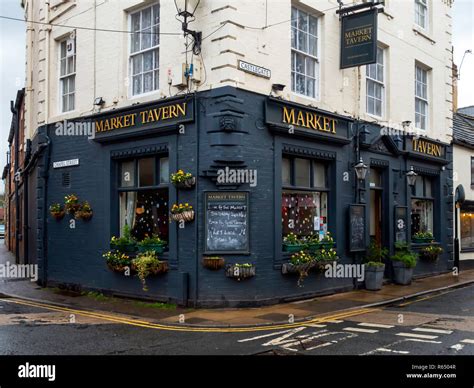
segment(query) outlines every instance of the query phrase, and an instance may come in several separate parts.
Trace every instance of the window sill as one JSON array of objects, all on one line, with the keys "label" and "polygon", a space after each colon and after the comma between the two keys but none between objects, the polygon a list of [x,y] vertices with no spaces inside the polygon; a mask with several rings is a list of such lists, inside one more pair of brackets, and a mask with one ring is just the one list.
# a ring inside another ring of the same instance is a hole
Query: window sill
[{"label": "window sill", "polygon": [[419,35],[428,40],[432,45],[436,44],[436,41],[429,36],[427,32],[422,30],[421,27],[415,26],[413,26],[413,30],[415,35]]},{"label": "window sill", "polygon": [[460,252],[461,254],[464,253],[474,253],[474,248],[462,248]]}]

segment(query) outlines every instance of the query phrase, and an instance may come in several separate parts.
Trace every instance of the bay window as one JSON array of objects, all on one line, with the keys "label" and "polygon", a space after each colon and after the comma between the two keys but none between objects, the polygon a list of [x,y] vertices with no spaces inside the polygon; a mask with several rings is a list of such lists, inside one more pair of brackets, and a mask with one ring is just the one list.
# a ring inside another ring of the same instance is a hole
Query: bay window
[{"label": "bay window", "polygon": [[125,225],[130,227],[132,236],[139,241],[148,236],[156,235],[165,241],[169,241],[169,192],[168,188],[169,180],[169,161],[167,156],[157,157],[154,156],[122,161],[119,166],[119,210],[120,232],[122,236]]},{"label": "bay window", "polygon": [[328,200],[327,177],[327,165],[308,159],[288,157],[284,157],[282,161],[282,230],[283,236],[293,233],[300,237],[304,237],[313,234],[319,235],[321,239],[328,232]]}]

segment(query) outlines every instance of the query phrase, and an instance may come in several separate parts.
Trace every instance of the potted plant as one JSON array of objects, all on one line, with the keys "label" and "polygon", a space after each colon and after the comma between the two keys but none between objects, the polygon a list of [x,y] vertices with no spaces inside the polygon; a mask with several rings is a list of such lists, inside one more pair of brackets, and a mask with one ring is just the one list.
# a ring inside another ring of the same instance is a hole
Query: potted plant
[{"label": "potted plant", "polygon": [[191,206],[187,203],[185,204],[173,205],[172,209],[171,210],[171,218],[173,221],[180,222],[178,221],[190,222],[194,220],[195,213],[192,206]]},{"label": "potted plant", "polygon": [[136,272],[142,283],[144,291],[149,291],[145,280],[150,276],[156,276],[156,275],[168,272],[169,267],[167,262],[159,260],[155,252],[151,251],[150,252],[140,253],[136,259],[132,260],[132,267]]},{"label": "potted plant", "polygon": [[434,241],[434,237],[432,233],[430,232],[417,232],[413,237],[413,242],[416,243],[431,243]]},{"label": "potted plant", "polygon": [[116,236],[112,237],[110,244],[111,249],[117,250],[123,253],[135,253],[137,250],[137,246],[136,241],[132,238],[131,233],[130,227],[126,224],[123,229],[123,236],[119,238],[115,237]]},{"label": "potted plant", "polygon": [[223,268],[225,264],[225,262],[224,258],[216,256],[209,256],[207,257],[203,257],[203,266],[208,269],[213,270],[219,270]]},{"label": "potted plant", "polygon": [[163,240],[161,240],[158,236],[154,235],[150,236],[147,235],[144,240],[138,242],[138,250],[141,254],[148,251],[152,251],[158,254],[162,254],[167,244],[167,242]]},{"label": "potted plant", "polygon": [[438,260],[440,254],[444,251],[442,247],[434,245],[429,245],[431,246],[426,247],[421,250],[421,253],[420,258],[426,260],[426,261],[435,262]]},{"label": "potted plant", "polygon": [[62,205],[58,203],[57,203],[50,205],[50,213],[54,219],[55,218],[58,221],[62,220],[64,218],[65,214],[65,213],[64,209]]},{"label": "potted plant", "polygon": [[237,264],[239,263],[232,265],[228,265],[226,268],[226,276],[230,278],[233,278],[239,281],[247,279],[255,276],[256,272],[256,267],[253,265],[248,263],[244,264]]},{"label": "potted plant", "polygon": [[190,189],[194,187],[196,183],[196,178],[190,173],[186,173],[182,170],[180,170],[175,173],[171,175],[170,179],[171,181],[175,186],[176,187],[180,189]]},{"label": "potted plant", "polygon": [[88,221],[92,218],[93,214],[92,208],[91,208],[90,204],[86,201],[85,200],[75,212],[74,215],[75,219],[79,220]]},{"label": "potted plant", "polygon": [[396,246],[396,253],[391,258],[394,271],[394,283],[402,285],[407,285],[411,283],[413,275],[413,269],[416,265],[418,257],[418,254],[410,250],[407,244],[399,243]]},{"label": "potted plant", "polygon": [[65,206],[66,210],[69,214],[74,215],[77,210],[79,210],[80,206],[79,200],[77,196],[73,194],[72,194],[65,196]]},{"label": "potted plant", "polygon": [[331,232],[327,232],[325,236],[320,241],[320,247],[325,249],[328,250],[334,248],[335,244],[335,243],[334,239],[330,233]]},{"label": "potted plant", "polygon": [[338,260],[339,259],[337,255],[337,253],[334,248],[327,249],[323,248],[318,251],[317,252],[315,256],[315,262],[316,268],[320,271],[324,271],[325,267],[327,264],[331,264]]},{"label": "potted plant", "polygon": [[107,265],[112,271],[122,273],[127,269],[131,269],[131,261],[129,256],[123,253],[116,251],[110,251],[102,255],[106,260]]},{"label": "potted plant", "polygon": [[382,260],[388,255],[388,249],[383,247],[379,244],[373,241],[369,247],[365,265],[365,289],[370,290],[376,291],[382,289],[385,269],[385,265]]},{"label": "potted plant", "polygon": [[291,232],[283,238],[283,249],[286,253],[287,252],[293,253],[301,251],[305,246],[305,244],[292,232]]},{"label": "potted plant", "polygon": [[298,274],[299,276],[297,284],[300,288],[304,280],[308,275],[309,271],[315,266],[315,258],[310,254],[304,251],[300,251],[292,255],[289,263],[283,264],[282,269],[282,274]]}]

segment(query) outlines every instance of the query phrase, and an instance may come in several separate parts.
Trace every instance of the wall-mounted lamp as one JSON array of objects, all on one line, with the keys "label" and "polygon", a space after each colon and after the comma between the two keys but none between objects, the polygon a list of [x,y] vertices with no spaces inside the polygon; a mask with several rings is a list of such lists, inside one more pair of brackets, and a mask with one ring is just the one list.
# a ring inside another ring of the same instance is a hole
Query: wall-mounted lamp
[{"label": "wall-mounted lamp", "polygon": [[280,84],[272,84],[272,91],[275,92],[282,92],[286,87],[286,85]]},{"label": "wall-mounted lamp", "polygon": [[354,167],[358,180],[362,181],[365,180],[368,172],[368,166],[364,164],[363,159],[361,158],[358,164],[357,163]]},{"label": "wall-mounted lamp", "polygon": [[418,175],[414,170],[412,165],[410,170],[406,175],[408,184],[410,187],[414,187],[415,186]]},{"label": "wall-mounted lamp", "polygon": [[96,106],[100,106],[100,107],[104,105],[105,104],[105,100],[101,97],[97,97],[94,102],[95,107]]},{"label": "wall-mounted lamp", "polygon": [[182,30],[185,36],[191,35],[194,39],[193,50],[194,55],[200,55],[201,51],[202,32],[193,31],[188,28],[189,23],[193,22],[195,19],[195,13],[200,3],[200,0],[174,0],[177,12],[178,17],[182,18]]},{"label": "wall-mounted lamp", "polygon": [[408,121],[403,121],[402,124],[403,129],[405,130],[411,126],[412,122],[407,120]]}]

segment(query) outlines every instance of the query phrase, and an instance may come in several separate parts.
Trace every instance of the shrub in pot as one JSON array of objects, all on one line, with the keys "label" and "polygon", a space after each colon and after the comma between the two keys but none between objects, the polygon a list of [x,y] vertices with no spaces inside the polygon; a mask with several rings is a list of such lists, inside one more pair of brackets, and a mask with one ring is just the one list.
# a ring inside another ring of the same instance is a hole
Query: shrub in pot
[{"label": "shrub in pot", "polygon": [[384,248],[379,244],[373,241],[369,247],[365,265],[365,289],[375,291],[382,289],[385,269],[385,265],[382,260],[388,255],[388,249]]},{"label": "shrub in pot", "polygon": [[416,265],[418,257],[418,254],[410,250],[407,244],[396,244],[396,251],[395,255],[391,257],[394,273],[394,283],[402,285],[408,285],[411,283],[413,275],[413,270]]},{"label": "shrub in pot", "polygon": [[75,211],[74,216],[76,220],[80,220],[87,221],[91,220],[91,219],[93,215],[93,211],[90,205],[86,200],[85,202],[81,204],[79,208]]},{"label": "shrub in pot", "polygon": [[68,213],[72,215],[74,215],[76,211],[80,209],[81,205],[80,206],[79,200],[77,196],[73,194],[72,194],[65,196],[65,208]]}]

